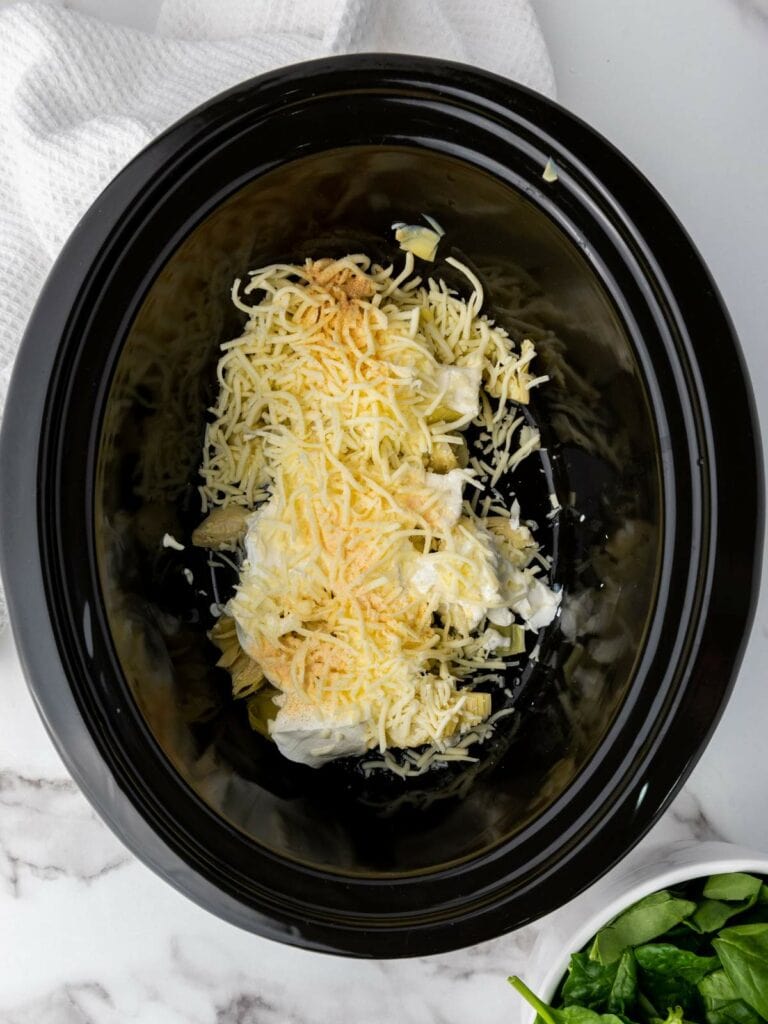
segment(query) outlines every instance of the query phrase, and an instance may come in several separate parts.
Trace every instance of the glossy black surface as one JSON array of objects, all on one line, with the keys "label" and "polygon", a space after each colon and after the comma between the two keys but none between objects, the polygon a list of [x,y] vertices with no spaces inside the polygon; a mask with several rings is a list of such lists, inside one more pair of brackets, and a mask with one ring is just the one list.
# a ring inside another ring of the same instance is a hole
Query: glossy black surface
[{"label": "glossy black surface", "polygon": [[[627,688],[652,601],[658,554],[660,499],[653,424],[628,340],[614,310],[580,255],[528,200],[466,164],[411,148],[356,147],[300,159],[247,185],[191,233],[153,284],[124,345],[109,395],[97,469],[96,536],[110,628],[129,685],[154,736],[194,790],[217,812],[275,853],[331,871],[388,876],[435,869],[498,846],[556,799],[590,758]],[[610,663],[583,658],[566,683],[561,668],[573,649],[556,627],[528,640],[540,649],[537,661],[515,660],[506,674],[506,691],[496,688],[494,710],[517,709],[498,728],[493,741],[476,750],[479,764],[445,766],[423,779],[400,780],[387,773],[366,779],[357,761],[312,770],[284,761],[274,746],[249,730],[245,704],[231,701],[228,675],[214,667],[218,652],[205,639],[213,599],[223,600],[234,574],[225,567],[212,578],[206,553],[189,548],[190,534],[201,518],[197,484],[205,410],[215,402],[217,343],[239,333],[243,317],[226,302],[232,279],[275,258],[301,261],[305,255],[362,251],[402,263],[389,225],[400,216],[416,220],[420,209],[429,209],[447,229],[440,261],[428,269],[467,290],[460,274],[444,261],[450,253],[475,266],[488,291],[487,305],[516,335],[533,334],[554,379],[537,397],[530,414],[542,425],[546,448],[504,480],[508,505],[518,493],[525,517],[538,522],[537,536],[555,562],[553,575],[566,588],[565,613],[589,604],[591,643],[611,652]],[[619,563],[595,568],[591,554],[628,522],[643,536]],[[565,506],[573,493],[576,506],[553,518],[549,495],[556,487]],[[182,552],[162,547],[166,531],[186,544]]]},{"label": "glossy black surface", "polygon": [[[600,875],[647,829],[688,773],[721,713],[755,604],[762,493],[751,395],[727,316],[692,244],[651,187],[602,139],[550,102],[492,76],[419,59],[366,56],[301,65],[245,84],[195,112],[152,145],[117,178],[84,219],[55,268],[28,331],[14,377],[2,440],[3,562],[15,631],[33,692],[54,739],[83,790],[134,851],[182,891],[233,922],[281,940],[356,955],[396,956],[438,951],[490,937],[551,910]],[[209,593],[193,598],[182,588],[182,561],[158,544],[166,529],[185,539],[195,522],[194,473],[218,342],[238,330],[225,298],[230,279],[260,261],[386,245],[388,224],[426,210],[445,223],[447,245],[481,272],[488,285],[487,308],[515,333],[533,334],[554,377],[536,404],[548,451],[510,485],[534,502],[569,605],[570,627],[552,629],[512,690],[517,712],[473,768],[409,786],[365,783],[351,766],[313,771],[287,765],[248,731],[213,668],[204,633]],[[544,524],[550,473],[564,506],[575,491],[574,510]],[[577,618],[585,657],[563,675]],[[546,185],[540,174],[549,155],[559,164],[559,181]]]}]

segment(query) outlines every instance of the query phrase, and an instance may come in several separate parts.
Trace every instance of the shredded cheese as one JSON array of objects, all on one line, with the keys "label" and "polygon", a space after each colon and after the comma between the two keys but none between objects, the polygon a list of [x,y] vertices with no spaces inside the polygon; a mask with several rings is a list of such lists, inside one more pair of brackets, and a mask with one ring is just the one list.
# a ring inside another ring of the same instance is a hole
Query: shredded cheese
[{"label": "shredded cheese", "polygon": [[[478,505],[463,500],[463,487],[492,485],[539,445],[538,432],[522,425],[515,409],[529,401],[530,389],[546,379],[530,372],[536,350],[528,340],[517,350],[507,333],[482,314],[482,284],[468,268],[450,257],[447,261],[466,276],[473,291],[466,302],[442,282],[413,277],[413,255],[407,253],[402,271],[374,266],[365,255],[267,266],[234,283],[231,300],[249,317],[242,336],[224,344],[217,369],[219,392],[205,436],[200,490],[204,512],[240,505],[246,512],[245,556],[236,593],[225,610],[235,620],[239,645],[277,691],[273,737],[290,722],[292,744],[321,722],[326,732],[299,753],[310,763],[319,763],[334,747],[327,730],[342,722],[345,753],[426,746],[433,754],[408,766],[409,773],[422,769],[435,758],[468,759],[464,737],[473,736],[490,711],[490,697],[465,690],[461,682],[481,669],[504,668],[504,661],[488,658],[482,628],[487,614],[511,618],[510,608],[541,584],[527,566],[538,549],[528,532],[510,530],[503,542],[484,525],[494,499],[487,494]],[[473,421],[487,430],[491,462],[471,457],[467,468],[447,468],[446,450],[464,445],[460,432]],[[196,536],[221,538],[223,518],[200,527]],[[520,548],[510,563],[505,548]]]}]

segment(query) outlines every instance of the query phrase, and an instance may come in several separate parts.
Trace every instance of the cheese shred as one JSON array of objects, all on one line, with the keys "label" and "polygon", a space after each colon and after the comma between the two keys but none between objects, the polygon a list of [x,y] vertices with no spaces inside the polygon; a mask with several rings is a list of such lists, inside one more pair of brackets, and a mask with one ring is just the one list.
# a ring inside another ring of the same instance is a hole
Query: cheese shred
[{"label": "cheese shred", "polygon": [[[482,285],[473,272],[452,257],[446,261],[466,277],[471,295],[465,300],[441,282],[413,277],[413,255],[407,252],[402,270],[374,265],[365,255],[266,266],[235,282],[231,301],[248,317],[242,336],[224,344],[217,369],[219,392],[207,426],[200,472],[202,509],[210,515],[196,532],[199,544],[242,551],[239,583],[213,638],[239,673],[240,693],[252,700],[261,687],[274,687],[274,713],[265,728],[286,756],[315,766],[337,756],[379,751],[391,765],[391,749],[427,747],[408,761],[407,774],[418,774],[434,762],[470,758],[468,743],[486,734],[480,727],[491,718],[491,696],[465,688],[473,673],[505,663],[494,652],[505,641],[492,624],[508,624],[516,613],[533,630],[558,608],[559,595],[543,584],[530,564],[539,549],[527,528],[499,510],[499,498],[464,501],[464,487],[490,487],[539,445],[539,435],[519,416],[532,388],[547,379],[533,374],[534,346],[526,340],[517,348],[508,334],[482,313]],[[467,458],[462,431],[471,423],[482,424],[491,443],[485,459]],[[226,507],[243,513],[224,517]]]}]

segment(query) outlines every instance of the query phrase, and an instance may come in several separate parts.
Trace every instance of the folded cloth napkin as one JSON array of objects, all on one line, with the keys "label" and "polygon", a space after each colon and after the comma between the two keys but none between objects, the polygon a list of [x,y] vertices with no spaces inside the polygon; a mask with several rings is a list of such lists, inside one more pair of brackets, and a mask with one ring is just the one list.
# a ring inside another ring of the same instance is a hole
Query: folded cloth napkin
[{"label": "folded cloth napkin", "polygon": [[[554,93],[554,78],[545,45],[529,0],[290,0],[158,0],[156,23],[151,33],[104,22],[54,3],[22,2],[0,10],[0,417],[16,350],[36,297],[57,253],[85,210],[114,175],[157,134],[207,98],[243,80],[279,66],[334,53],[369,51],[410,52],[467,62],[503,74],[550,96]],[[0,589],[0,629],[7,614]]]}]

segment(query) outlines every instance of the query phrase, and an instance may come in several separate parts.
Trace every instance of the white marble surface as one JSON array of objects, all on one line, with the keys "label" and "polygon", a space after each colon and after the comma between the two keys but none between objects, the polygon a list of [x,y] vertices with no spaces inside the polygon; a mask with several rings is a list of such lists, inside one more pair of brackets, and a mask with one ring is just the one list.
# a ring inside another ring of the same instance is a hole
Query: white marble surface
[{"label": "white marble surface", "polygon": [[[514,998],[503,980],[510,971],[523,971],[538,928],[558,928],[558,915],[515,934],[458,953],[412,961],[360,963],[301,952],[251,937],[213,918],[176,893],[130,856],[94,815],[67,776],[35,713],[7,633],[0,641],[0,1024],[204,1024],[344,1024],[348,1022],[418,1024],[494,1024],[515,1020]],[[715,274],[741,337],[761,411],[768,417],[768,189],[768,3],[750,0],[534,0],[555,64],[560,100],[611,138],[645,171],[678,212]],[[756,622],[735,693],[712,742],[681,796],[643,844],[643,849],[669,839],[722,837],[768,850],[768,777],[763,738],[768,709],[765,666],[768,661],[768,583],[765,579]],[[142,27],[152,27],[155,4],[138,0],[77,0],[74,6]]]}]

